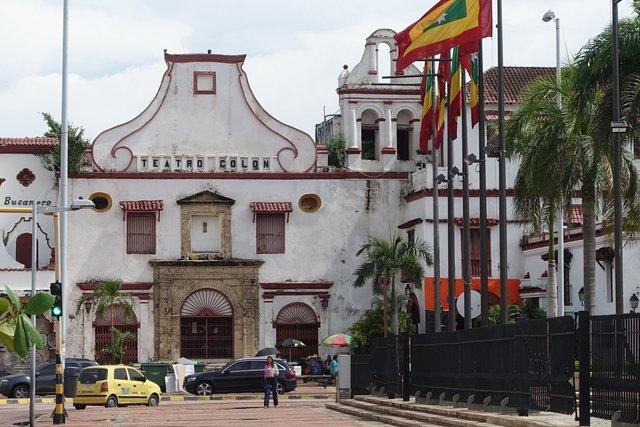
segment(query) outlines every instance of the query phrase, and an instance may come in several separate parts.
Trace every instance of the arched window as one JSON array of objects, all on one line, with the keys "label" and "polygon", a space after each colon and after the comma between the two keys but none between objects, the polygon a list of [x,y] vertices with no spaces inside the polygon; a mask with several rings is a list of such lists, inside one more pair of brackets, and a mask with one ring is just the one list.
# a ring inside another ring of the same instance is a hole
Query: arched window
[{"label": "arched window", "polygon": [[378,160],[378,155],[380,142],[378,120],[379,119],[378,115],[374,110],[368,109],[363,112],[361,116],[361,158],[364,160]]},{"label": "arched window", "polygon": [[[95,340],[95,358],[97,362],[104,364],[125,363],[126,364],[138,362],[138,333],[139,323],[134,313],[126,317],[124,308],[120,305],[112,305],[101,315],[96,317],[94,324]],[[113,354],[104,350],[108,349],[116,337],[116,330],[125,333],[131,334],[128,338],[124,340],[124,356],[122,361],[116,359]]]},{"label": "arched window", "polygon": [[282,355],[290,360],[297,361],[313,354],[318,354],[318,334],[319,322],[316,313],[309,305],[302,303],[291,303],[282,308],[277,315],[275,323],[276,331],[276,340],[278,346],[289,337],[300,341],[304,343],[306,347],[287,349],[281,349]]},{"label": "arched window", "polygon": [[213,289],[201,289],[190,294],[182,304],[180,315],[181,333],[180,339],[181,347],[181,355],[188,358],[217,359],[233,358],[233,312],[231,304],[227,297],[222,293]]},{"label": "arched window", "polygon": [[412,123],[413,115],[411,111],[407,110],[401,110],[397,116],[397,129],[396,133],[397,147],[397,159],[403,161],[408,161],[412,159],[412,149],[411,145],[412,135]]},{"label": "arched window", "polygon": [[411,317],[412,322],[415,326],[416,333],[417,333],[420,321],[420,308],[417,296],[412,292],[408,300],[407,305],[407,310]]},{"label": "arched window", "polygon": [[[16,239],[16,259],[19,263],[23,264],[26,269],[30,269],[32,265],[32,233],[24,233],[19,235]],[[38,253],[38,242],[36,242],[37,252]],[[36,256],[36,260],[38,260],[38,256]],[[36,264],[36,269],[38,266]]]},{"label": "arched window", "polygon": [[383,76],[389,76],[393,75],[393,70],[392,72],[391,65],[392,65],[390,47],[385,43],[380,43],[376,46],[377,62],[377,75],[379,83],[390,83],[390,79],[382,79]]}]

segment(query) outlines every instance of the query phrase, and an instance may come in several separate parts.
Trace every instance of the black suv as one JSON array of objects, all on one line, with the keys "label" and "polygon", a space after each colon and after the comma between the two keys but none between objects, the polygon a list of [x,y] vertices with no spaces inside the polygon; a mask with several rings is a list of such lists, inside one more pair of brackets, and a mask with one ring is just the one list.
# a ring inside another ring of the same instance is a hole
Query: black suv
[{"label": "black suv", "polygon": [[[191,394],[200,395],[211,395],[215,393],[238,392],[264,392],[264,369],[267,357],[255,357],[238,359],[228,363],[219,370],[199,373],[186,376],[184,382],[184,389]],[[293,391],[297,386],[295,371],[285,360],[275,359],[279,372],[277,379],[277,388],[278,394]]]},{"label": "black suv", "polygon": [[[25,398],[30,396],[30,378],[28,374],[17,374],[1,377],[0,380],[0,394],[8,397],[17,398]],[[55,368],[55,360],[51,360],[36,367],[36,394],[43,395],[51,394],[55,393],[55,385],[56,381]],[[65,367],[74,367],[82,370],[84,367],[97,365],[97,363],[88,359],[67,358],[65,361]]]}]

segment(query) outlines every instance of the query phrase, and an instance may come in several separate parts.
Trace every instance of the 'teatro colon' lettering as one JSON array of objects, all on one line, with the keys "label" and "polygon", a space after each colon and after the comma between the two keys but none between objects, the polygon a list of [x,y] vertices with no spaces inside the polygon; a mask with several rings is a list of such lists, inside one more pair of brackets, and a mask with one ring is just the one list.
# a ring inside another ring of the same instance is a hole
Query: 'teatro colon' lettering
[{"label": "'teatro colon' lettering", "polygon": [[[27,200],[13,199],[9,196],[4,198],[4,206],[33,206],[34,202],[33,200]],[[37,200],[35,205],[50,206],[53,202],[49,200]]]}]

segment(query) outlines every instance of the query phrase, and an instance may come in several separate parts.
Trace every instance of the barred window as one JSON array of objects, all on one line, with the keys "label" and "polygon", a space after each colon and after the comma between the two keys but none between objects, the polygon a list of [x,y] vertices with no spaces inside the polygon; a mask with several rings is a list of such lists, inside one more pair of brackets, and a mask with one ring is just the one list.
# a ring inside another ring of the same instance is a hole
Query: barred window
[{"label": "barred window", "polygon": [[156,212],[131,212],[127,214],[127,254],[156,254]]},{"label": "barred window", "polygon": [[281,254],[285,253],[285,213],[256,213],[257,245],[257,254]]}]

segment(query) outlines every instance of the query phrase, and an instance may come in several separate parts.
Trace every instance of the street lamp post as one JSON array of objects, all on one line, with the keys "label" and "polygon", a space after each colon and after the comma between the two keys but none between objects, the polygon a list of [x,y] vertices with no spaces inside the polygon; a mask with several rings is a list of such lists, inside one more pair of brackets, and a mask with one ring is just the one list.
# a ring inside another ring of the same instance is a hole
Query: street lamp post
[{"label": "street lamp post", "polygon": [[[557,276],[557,316],[564,316],[564,268],[565,264],[564,257],[564,227],[563,202],[562,197],[558,203],[557,212],[557,222],[558,238],[557,251],[558,255],[557,260]],[[560,24],[560,20],[553,11],[549,10],[543,15],[542,20],[545,22],[555,21],[556,37],[556,78],[558,86],[560,87],[561,81]],[[562,96],[558,92],[557,101],[558,110],[562,108]]]},{"label": "street lamp post", "polygon": [[[618,3],[622,0],[612,0],[612,63],[613,85],[613,115],[612,128],[614,151],[614,206],[615,218],[614,225],[615,257],[614,261],[615,265],[614,269],[615,273],[615,302],[616,314],[623,314],[624,310],[623,281],[623,273],[622,214],[621,177],[621,142],[620,134],[626,132],[626,127],[622,121],[620,108],[619,67],[619,34]],[[590,305],[587,309],[590,310],[593,303],[591,300]]]}]

